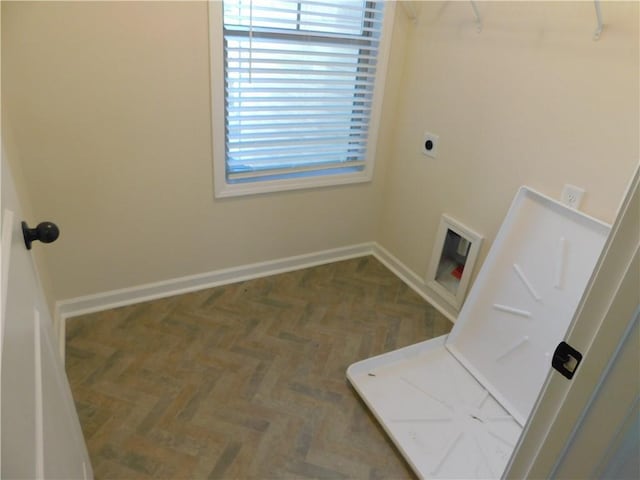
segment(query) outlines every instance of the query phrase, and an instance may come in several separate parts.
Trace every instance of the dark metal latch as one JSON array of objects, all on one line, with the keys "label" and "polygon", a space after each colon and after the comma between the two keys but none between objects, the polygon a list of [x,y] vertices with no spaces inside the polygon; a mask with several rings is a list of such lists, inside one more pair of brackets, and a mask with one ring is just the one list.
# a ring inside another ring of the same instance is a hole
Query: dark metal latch
[{"label": "dark metal latch", "polygon": [[573,377],[582,359],[583,355],[565,342],[563,340],[557,347],[553,355],[552,362],[552,367],[562,374],[564,376],[569,379]]}]

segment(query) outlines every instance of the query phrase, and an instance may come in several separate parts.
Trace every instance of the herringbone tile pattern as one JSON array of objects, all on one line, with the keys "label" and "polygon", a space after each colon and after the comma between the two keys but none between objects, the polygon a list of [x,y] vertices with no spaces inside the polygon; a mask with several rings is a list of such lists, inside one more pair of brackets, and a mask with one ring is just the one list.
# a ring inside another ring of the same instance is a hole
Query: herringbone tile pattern
[{"label": "herringbone tile pattern", "polygon": [[412,473],[345,379],[346,368],[355,361],[448,332],[451,324],[372,257],[364,257],[69,319],[67,326],[66,368],[86,438],[96,478],[246,479],[325,478],[412,478]]}]

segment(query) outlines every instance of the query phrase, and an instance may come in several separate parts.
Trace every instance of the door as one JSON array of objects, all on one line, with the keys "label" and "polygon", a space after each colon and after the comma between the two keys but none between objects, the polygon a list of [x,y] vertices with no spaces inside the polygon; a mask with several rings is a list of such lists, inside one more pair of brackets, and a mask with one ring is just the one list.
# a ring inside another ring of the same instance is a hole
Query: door
[{"label": "door", "polygon": [[[639,402],[640,386],[638,376],[638,367],[640,363],[640,309],[637,309],[623,338],[613,356],[609,359],[607,368],[581,417],[581,422],[572,434],[550,475],[550,478],[586,478],[635,479],[640,478]],[[640,266],[637,255],[634,266],[637,277]]]},{"label": "door", "polygon": [[[1,478],[49,478],[84,479],[92,477],[92,471],[67,378],[53,341],[52,323],[30,252],[25,246],[21,225],[23,218],[11,173],[4,157],[2,163],[2,251],[2,321],[0,333],[0,460]],[[33,248],[54,248],[35,241]]]}]

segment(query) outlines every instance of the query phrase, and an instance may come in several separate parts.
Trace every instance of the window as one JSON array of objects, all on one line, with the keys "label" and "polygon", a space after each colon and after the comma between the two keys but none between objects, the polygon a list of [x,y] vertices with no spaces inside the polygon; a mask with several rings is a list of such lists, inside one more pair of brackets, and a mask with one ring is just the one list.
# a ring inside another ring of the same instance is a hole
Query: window
[{"label": "window", "polygon": [[289,189],[367,181],[372,178],[374,153],[389,37],[382,27],[392,21],[392,7],[381,1],[346,0],[227,0],[222,3],[210,2],[210,16],[214,166],[216,196],[229,196]]}]

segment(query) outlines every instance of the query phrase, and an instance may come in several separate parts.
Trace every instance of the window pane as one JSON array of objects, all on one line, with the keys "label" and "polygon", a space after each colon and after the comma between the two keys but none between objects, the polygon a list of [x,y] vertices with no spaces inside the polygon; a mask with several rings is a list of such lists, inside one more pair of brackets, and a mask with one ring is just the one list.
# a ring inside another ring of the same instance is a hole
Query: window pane
[{"label": "window pane", "polygon": [[[362,0],[324,0],[316,2],[311,1],[236,0],[232,1],[226,0],[224,4],[224,20],[227,27],[290,29],[312,32],[323,32],[356,35],[362,34],[366,8],[366,2]],[[369,20],[373,20],[373,15],[368,13]]]},{"label": "window pane", "polygon": [[376,2],[327,0],[311,1],[294,1],[236,0],[224,2],[226,172],[228,181],[254,181],[273,178],[280,171],[286,176],[296,172],[306,175],[339,173],[341,167],[356,171],[364,168],[368,138],[368,128],[372,106],[382,4]]},{"label": "window pane", "polygon": [[236,0],[236,1],[224,1],[224,20],[225,26],[237,26],[259,28],[259,27],[274,28],[294,28],[297,21],[298,2],[277,1],[267,0]]},{"label": "window pane", "polygon": [[[304,30],[361,35],[363,26],[365,1],[359,1],[327,0],[319,4],[315,4],[310,2],[305,2],[301,8],[301,28]],[[339,22],[336,21],[336,17],[340,18]]]}]

